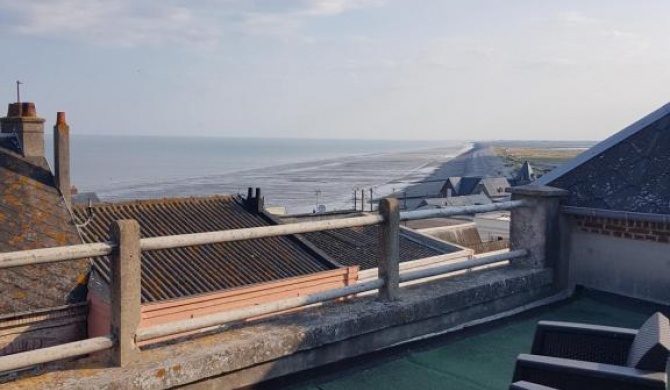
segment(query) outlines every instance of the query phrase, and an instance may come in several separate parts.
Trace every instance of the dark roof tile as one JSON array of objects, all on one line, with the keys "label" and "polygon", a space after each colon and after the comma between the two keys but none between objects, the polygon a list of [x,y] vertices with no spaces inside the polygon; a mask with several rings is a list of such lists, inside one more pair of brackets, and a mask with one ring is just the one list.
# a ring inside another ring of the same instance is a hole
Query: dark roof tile
[{"label": "dark roof tile", "polygon": [[[368,226],[339,229],[309,233],[303,235],[317,247],[322,250],[339,263],[348,266],[359,265],[362,270],[378,267],[379,261],[378,239],[379,231],[379,226]],[[414,241],[401,231],[399,246],[400,252],[400,262],[404,262],[443,254],[448,251],[438,250]]]}]

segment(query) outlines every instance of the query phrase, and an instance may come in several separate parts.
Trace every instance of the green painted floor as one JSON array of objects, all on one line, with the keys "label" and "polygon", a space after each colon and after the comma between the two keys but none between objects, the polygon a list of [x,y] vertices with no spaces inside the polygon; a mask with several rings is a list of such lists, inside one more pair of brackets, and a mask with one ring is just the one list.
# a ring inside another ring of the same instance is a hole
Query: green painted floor
[{"label": "green painted floor", "polygon": [[654,312],[660,309],[664,312],[668,309],[641,302],[619,299],[610,295],[594,293],[582,295],[578,298],[542,309],[472,331],[467,334],[457,334],[442,336],[432,341],[425,341],[385,357],[370,357],[366,360],[358,359],[358,363],[349,363],[344,367],[331,368],[329,372],[312,374],[313,378],[295,377],[291,381],[301,381],[298,385],[277,386],[293,390],[354,390],[387,389],[495,390],[506,389],[510,382],[516,355],[529,351],[536,323],[540,320],[570,321],[624,327],[637,328]]}]

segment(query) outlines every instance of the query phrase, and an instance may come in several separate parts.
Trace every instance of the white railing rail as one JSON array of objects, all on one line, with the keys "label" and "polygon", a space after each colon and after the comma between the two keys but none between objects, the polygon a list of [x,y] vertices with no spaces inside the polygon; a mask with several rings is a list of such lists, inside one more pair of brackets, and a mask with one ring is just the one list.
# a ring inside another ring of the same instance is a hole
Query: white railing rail
[{"label": "white railing rail", "polygon": [[[528,255],[528,251],[524,249],[486,256],[446,265],[399,274],[399,221],[481,213],[527,206],[522,200],[497,203],[489,205],[456,207],[428,210],[400,212],[396,199],[383,199],[380,203],[379,213],[357,217],[322,221],[305,222],[282,225],[140,239],[139,226],[136,221],[116,221],[110,228],[114,242],[85,244],[52,248],[0,253],[0,269],[110,255],[112,264],[112,335],[94,338],[0,357],[0,372],[18,369],[52,361],[80,356],[108,349],[113,349],[112,358],[115,364],[122,366],[133,360],[133,355],[140,352],[135,343],[199,330],[304,306],[322,303],[364,292],[379,290],[379,298],[393,300],[399,296],[399,283],[443,275],[502,262]],[[380,225],[379,243],[381,256],[378,279],[317,293],[180,321],[176,321],[138,330],[141,285],[139,275],[141,251],[147,251],[253,239],[372,225]]]}]

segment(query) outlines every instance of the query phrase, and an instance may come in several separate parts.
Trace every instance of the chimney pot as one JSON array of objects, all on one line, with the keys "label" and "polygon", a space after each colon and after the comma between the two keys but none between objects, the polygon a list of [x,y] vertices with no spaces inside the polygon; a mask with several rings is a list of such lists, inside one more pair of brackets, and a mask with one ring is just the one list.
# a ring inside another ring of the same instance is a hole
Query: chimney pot
[{"label": "chimney pot", "polygon": [[37,117],[37,114],[35,104],[32,102],[23,102],[24,103],[21,103],[22,107],[21,116],[24,117]]},{"label": "chimney pot", "polygon": [[7,116],[8,117],[20,117],[22,109],[21,108],[21,103],[11,103],[8,105]]},{"label": "chimney pot", "polygon": [[64,112],[57,112],[57,116],[56,125],[67,125],[66,117],[66,113]]},{"label": "chimney pot", "polygon": [[0,119],[0,132],[7,134],[15,133],[18,137],[22,155],[26,157],[44,157],[44,119],[37,116],[35,104],[31,102],[24,102],[22,103],[15,103],[9,104],[8,109],[7,116]]}]

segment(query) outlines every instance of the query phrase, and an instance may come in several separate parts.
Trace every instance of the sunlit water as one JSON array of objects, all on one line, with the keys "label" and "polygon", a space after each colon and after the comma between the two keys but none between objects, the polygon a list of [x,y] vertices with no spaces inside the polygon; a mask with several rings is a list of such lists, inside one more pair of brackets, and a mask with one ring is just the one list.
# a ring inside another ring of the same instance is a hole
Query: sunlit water
[{"label": "sunlit water", "polygon": [[[311,212],[317,204],[322,204],[329,210],[353,208],[353,190],[365,188],[367,198],[371,187],[375,198],[402,188],[425,177],[442,164],[469,147],[469,143],[456,141],[409,141],[274,139],[145,137],[110,136],[79,136],[71,137],[71,167],[73,183],[82,191],[94,191],[104,200],[175,197],[239,193],[246,193],[246,187],[261,187],[268,205],[285,206],[290,213]],[[52,149],[47,141],[47,151]]]}]

